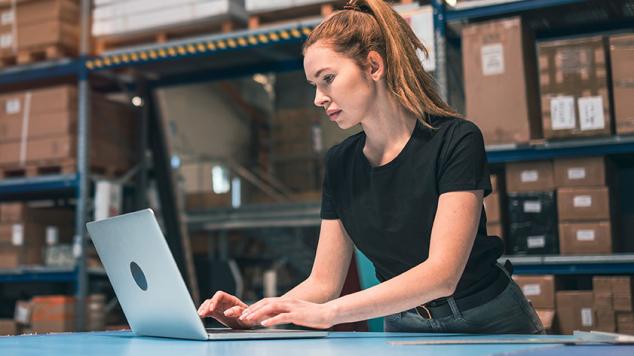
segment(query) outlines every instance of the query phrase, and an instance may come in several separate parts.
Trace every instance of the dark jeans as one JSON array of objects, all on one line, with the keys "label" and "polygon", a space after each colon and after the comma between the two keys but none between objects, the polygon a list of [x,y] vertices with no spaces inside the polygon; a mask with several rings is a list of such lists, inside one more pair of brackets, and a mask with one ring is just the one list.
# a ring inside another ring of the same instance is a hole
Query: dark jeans
[{"label": "dark jeans", "polygon": [[511,279],[509,284],[501,293],[491,300],[479,306],[463,311],[459,310],[453,298],[448,299],[453,315],[435,319],[426,319],[422,317],[413,309],[387,316],[384,320],[384,329],[388,332],[454,333],[518,334],[544,334],[544,328],[534,309],[523,294],[520,287]]}]

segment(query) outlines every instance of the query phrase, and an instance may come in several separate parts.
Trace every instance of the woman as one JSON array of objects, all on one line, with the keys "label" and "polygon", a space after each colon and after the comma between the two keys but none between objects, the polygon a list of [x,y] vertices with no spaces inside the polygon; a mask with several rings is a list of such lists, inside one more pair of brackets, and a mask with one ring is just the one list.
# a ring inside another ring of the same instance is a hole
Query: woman
[{"label": "woman", "polygon": [[[289,323],[314,328],[328,328],[334,325],[385,316],[385,331],[484,333],[543,333],[543,326],[519,288],[509,277],[510,273],[497,264],[503,248],[499,238],[487,235],[483,199],[491,190],[483,138],[477,126],[461,118],[438,95],[433,80],[422,68],[417,51],[427,52],[406,22],[383,0],[354,0],[316,27],[304,45],[304,67],[308,82],[316,87],[315,105],[323,108],[342,130],[360,124],[364,130],[330,149],[326,157],[326,172],[323,187],[319,243],[312,272],[306,280],[280,298],[267,298],[248,306],[234,296],[219,291],[199,307],[200,317],[210,316],[233,328],[248,328]],[[359,292],[339,297],[355,245],[374,263],[381,284]]]}]

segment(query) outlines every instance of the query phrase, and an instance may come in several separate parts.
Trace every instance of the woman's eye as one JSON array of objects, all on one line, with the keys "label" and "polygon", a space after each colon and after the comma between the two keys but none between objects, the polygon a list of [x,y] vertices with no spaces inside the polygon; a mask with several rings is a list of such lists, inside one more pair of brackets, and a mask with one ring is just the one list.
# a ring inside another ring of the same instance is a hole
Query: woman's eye
[{"label": "woman's eye", "polygon": [[334,79],[334,75],[328,75],[324,76],[324,81],[327,83],[332,83],[332,82]]}]

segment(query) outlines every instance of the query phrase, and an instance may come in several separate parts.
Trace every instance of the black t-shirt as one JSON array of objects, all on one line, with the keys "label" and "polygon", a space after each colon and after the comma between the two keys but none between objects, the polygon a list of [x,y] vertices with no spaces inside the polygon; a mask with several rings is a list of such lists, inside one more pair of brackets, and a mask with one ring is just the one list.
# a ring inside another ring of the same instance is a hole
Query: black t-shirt
[{"label": "black t-shirt", "polygon": [[[364,132],[353,135],[329,150],[326,156],[326,172],[323,187],[321,213],[321,219],[340,219],[357,248],[365,254],[375,266],[377,278],[384,281],[403,273],[428,259],[432,227],[440,195],[450,191],[483,190],[486,197],[491,191],[491,187],[487,161],[482,134],[474,123],[460,118],[430,117],[431,130],[418,121],[411,137],[397,157],[385,165],[372,167],[363,152],[366,137]],[[487,236],[485,211],[482,209],[477,235],[464,272],[453,296],[457,298],[481,290],[494,281],[500,271],[495,265],[503,250],[503,245],[499,237]]]}]

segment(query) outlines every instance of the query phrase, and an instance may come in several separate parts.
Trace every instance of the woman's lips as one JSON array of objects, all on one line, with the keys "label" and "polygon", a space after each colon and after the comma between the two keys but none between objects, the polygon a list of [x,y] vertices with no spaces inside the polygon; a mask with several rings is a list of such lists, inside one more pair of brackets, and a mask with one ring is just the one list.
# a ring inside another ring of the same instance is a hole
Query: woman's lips
[{"label": "woman's lips", "polygon": [[341,112],[341,110],[337,110],[330,113],[328,113],[328,115],[331,121],[335,121],[338,117]]}]

